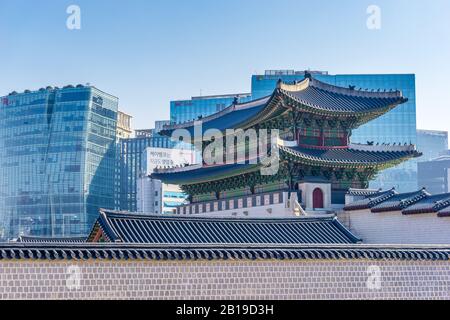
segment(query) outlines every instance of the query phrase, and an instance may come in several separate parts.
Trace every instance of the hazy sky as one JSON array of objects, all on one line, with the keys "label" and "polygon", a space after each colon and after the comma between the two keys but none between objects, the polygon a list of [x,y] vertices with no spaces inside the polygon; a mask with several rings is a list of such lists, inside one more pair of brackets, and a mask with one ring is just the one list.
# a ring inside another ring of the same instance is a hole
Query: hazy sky
[{"label": "hazy sky", "polygon": [[[289,0],[73,0],[0,0],[0,97],[14,90],[37,89],[44,86],[89,83],[120,98],[121,109],[133,115],[135,128],[152,128],[154,120],[169,118],[169,100],[186,99],[199,94],[207,95],[250,91],[250,76],[255,73],[263,73],[265,69],[311,69],[326,70],[333,74],[340,73],[416,73],[418,119],[418,128],[450,130],[450,0],[419,1],[409,0],[322,0],[317,1]],[[74,4],[81,8],[81,30],[70,30],[66,27],[67,7]],[[381,30],[369,30],[366,25],[368,6],[374,4],[381,8]]]}]

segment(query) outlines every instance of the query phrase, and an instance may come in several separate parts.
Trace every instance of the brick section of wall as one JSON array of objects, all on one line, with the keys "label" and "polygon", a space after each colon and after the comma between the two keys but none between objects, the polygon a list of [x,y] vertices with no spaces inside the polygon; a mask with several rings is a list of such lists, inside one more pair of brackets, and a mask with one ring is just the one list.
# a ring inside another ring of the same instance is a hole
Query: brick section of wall
[{"label": "brick section of wall", "polygon": [[344,212],[338,214],[338,219],[366,244],[450,244],[450,218],[439,218],[436,213],[411,215],[403,215],[400,211],[392,212],[372,213],[369,209],[356,211]]},{"label": "brick section of wall", "polygon": [[5,299],[197,299],[338,299],[450,299],[450,262],[442,261],[389,261],[345,260],[249,261],[175,261],[171,262],[141,261],[128,262],[122,261],[100,262],[96,261],[74,262],[67,261],[57,262],[43,262],[31,261],[8,261],[0,262],[0,298]]}]

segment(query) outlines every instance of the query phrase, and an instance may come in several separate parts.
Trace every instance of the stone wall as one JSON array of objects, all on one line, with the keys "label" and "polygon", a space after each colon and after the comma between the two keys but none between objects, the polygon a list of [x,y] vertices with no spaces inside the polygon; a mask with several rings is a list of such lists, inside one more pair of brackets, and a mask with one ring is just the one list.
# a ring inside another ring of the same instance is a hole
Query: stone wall
[{"label": "stone wall", "polygon": [[247,260],[225,261],[100,261],[91,260],[79,262],[69,261],[6,260],[0,262],[0,298],[5,299],[240,299],[395,299],[450,299],[450,261],[410,261],[388,260],[381,261],[363,260],[277,260],[251,261]]}]

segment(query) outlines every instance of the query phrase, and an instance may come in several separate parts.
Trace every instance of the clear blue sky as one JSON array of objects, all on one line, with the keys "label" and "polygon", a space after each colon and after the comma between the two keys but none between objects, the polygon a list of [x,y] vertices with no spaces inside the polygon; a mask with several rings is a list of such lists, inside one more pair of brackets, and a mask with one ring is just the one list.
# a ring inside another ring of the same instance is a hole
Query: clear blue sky
[{"label": "clear blue sky", "polygon": [[[0,0],[0,96],[14,90],[37,89],[41,86],[89,83],[120,98],[121,108],[134,116],[134,128],[152,127],[154,120],[169,118],[169,101],[199,95],[201,89],[204,95],[250,91],[250,76],[256,72],[261,73],[266,69],[314,69],[327,70],[332,73],[415,73],[417,77],[418,124],[419,128],[450,130],[450,1],[446,0],[343,0],[339,1],[323,0],[309,1],[295,0],[72,0]],[[372,3],[382,8],[382,30],[374,31],[366,28],[366,9]],[[66,28],[67,8],[71,3],[81,7],[81,30],[70,31]]]}]

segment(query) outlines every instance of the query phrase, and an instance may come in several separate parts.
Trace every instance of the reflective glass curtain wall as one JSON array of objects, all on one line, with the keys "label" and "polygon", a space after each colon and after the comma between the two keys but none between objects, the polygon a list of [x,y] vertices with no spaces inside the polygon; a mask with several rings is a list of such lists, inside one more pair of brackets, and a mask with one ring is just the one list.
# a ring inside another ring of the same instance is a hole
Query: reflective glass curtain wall
[{"label": "reflective glass curtain wall", "polygon": [[170,101],[170,113],[171,117],[170,122],[176,124],[197,120],[200,117],[204,117],[223,110],[231,105],[237,96],[238,102],[243,103],[251,100],[252,98],[250,94],[238,94],[234,95],[215,97],[199,97],[188,100]]},{"label": "reflective glass curtain wall", "polygon": [[11,94],[1,98],[0,117],[0,238],[9,239],[24,235],[66,237],[83,235],[87,234],[98,215],[98,208],[114,208],[114,185],[115,141],[118,99],[93,87],[69,86],[62,89],[54,89],[50,87],[37,91]]}]

